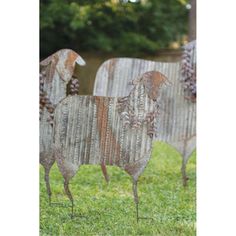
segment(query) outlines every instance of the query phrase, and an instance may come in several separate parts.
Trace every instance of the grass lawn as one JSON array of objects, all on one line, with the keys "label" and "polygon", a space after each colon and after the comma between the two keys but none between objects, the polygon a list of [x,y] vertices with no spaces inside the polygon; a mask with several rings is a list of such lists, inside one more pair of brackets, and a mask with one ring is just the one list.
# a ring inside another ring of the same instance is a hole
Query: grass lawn
[{"label": "grass lawn", "polygon": [[70,182],[70,188],[74,196],[75,208],[75,217],[71,220],[70,215],[71,211],[69,199],[66,196],[63,189],[63,179],[55,163],[50,174],[52,191],[52,202],[61,202],[64,206],[56,205],[49,206],[43,176],[44,172],[42,167],[40,167],[40,236],[50,236],[105,235],[146,235],[177,236],[182,235],[189,236],[196,235],[196,153],[194,152],[187,165],[187,173],[190,179],[186,188],[183,189],[180,169],[181,167],[181,158],[179,154],[176,150],[165,144],[161,143],[154,143],[153,148],[152,157],[143,173],[139,179],[138,185],[139,203],[139,213],[141,217],[149,217],[153,219],[140,219],[138,223],[136,221],[136,214],[132,191],[132,182],[130,176],[120,169],[116,167],[107,167],[110,178],[110,184],[106,183],[101,171],[100,166],[81,166],[77,174]]}]

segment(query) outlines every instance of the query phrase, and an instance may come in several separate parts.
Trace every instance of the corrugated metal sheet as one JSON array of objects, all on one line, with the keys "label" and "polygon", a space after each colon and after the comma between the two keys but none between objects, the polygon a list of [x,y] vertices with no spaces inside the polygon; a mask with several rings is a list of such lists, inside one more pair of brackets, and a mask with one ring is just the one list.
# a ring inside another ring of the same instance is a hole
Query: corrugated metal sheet
[{"label": "corrugated metal sheet", "polygon": [[181,67],[181,74],[182,76],[181,81],[183,84],[186,98],[191,100],[192,102],[196,102],[197,89],[196,82],[197,79],[196,74],[196,41],[197,40],[193,41],[184,46],[184,50],[182,54]]},{"label": "corrugated metal sheet", "polygon": [[65,98],[56,108],[54,122],[54,145],[57,163],[65,181],[64,185],[65,191],[72,202],[72,214],[73,212],[73,198],[68,185],[70,180],[76,173],[80,165],[87,164],[95,164],[116,165],[123,169],[132,176],[134,188],[134,198],[137,206],[138,205],[137,184],[138,178],[144,169],[151,156],[152,141],[155,130],[154,125],[159,116],[159,112],[160,92],[162,87],[164,88],[167,81],[165,76],[158,72],[148,72],[132,82],[133,88],[127,96],[121,97],[82,96],[76,95]]},{"label": "corrugated metal sheet", "polygon": [[55,161],[52,151],[52,130],[53,122],[54,110],[56,106],[60,101],[66,97],[66,89],[67,83],[71,80],[74,70],[75,64],[84,65],[85,63],[81,57],[73,51],[68,49],[62,49],[40,62],[40,162],[43,166],[45,170],[45,179],[47,187],[47,191],[50,199],[51,193],[49,181],[49,173],[50,169]]},{"label": "corrugated metal sheet", "polygon": [[185,98],[185,93],[182,82],[180,82],[181,78],[181,62],[172,63],[162,62],[157,62],[146,60],[127,58],[118,58],[114,59],[110,59],[102,64],[99,69],[96,76],[93,94],[97,96],[127,96],[130,92],[133,86],[130,82],[139,75],[151,70],[158,71],[162,73],[168,78],[172,85],[167,89],[161,91],[160,100],[161,104],[160,105],[161,113],[158,120],[157,125],[158,134],[156,140],[165,142],[176,148],[181,154],[183,158],[182,172],[184,184],[186,184],[187,177],[185,171],[187,161],[196,146],[196,104]]}]

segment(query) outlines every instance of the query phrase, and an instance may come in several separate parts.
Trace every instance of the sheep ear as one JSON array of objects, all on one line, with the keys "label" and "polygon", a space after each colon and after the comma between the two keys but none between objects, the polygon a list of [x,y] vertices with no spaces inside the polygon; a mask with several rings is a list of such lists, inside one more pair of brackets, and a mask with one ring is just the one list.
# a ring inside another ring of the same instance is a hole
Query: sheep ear
[{"label": "sheep ear", "polygon": [[161,86],[164,85],[169,86],[173,84],[166,76],[159,72],[161,75],[163,79],[163,84],[162,82]]},{"label": "sheep ear", "polygon": [[79,55],[78,56],[75,62],[79,65],[81,66],[85,66],[86,64],[86,63],[83,58]]}]

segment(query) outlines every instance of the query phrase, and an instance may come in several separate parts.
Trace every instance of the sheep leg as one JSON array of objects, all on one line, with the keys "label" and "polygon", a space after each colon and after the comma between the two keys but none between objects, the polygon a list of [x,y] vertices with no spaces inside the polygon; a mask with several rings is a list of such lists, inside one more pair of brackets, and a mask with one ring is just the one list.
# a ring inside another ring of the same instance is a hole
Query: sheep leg
[{"label": "sheep leg", "polygon": [[187,165],[185,158],[183,158],[182,161],[181,173],[182,173],[183,186],[186,187],[187,186],[187,182],[189,178],[188,177],[186,174],[186,163]]},{"label": "sheep leg", "polygon": [[69,188],[69,180],[65,179],[64,184],[64,188],[65,192],[69,198],[71,202],[72,206],[71,204],[71,214],[72,212],[71,216],[71,220],[73,218],[74,214],[74,202],[73,197]]},{"label": "sheep leg", "polygon": [[104,162],[101,163],[101,168],[105,179],[107,183],[109,183],[109,179],[110,181],[109,175],[108,175],[106,166]]},{"label": "sheep leg", "polygon": [[50,168],[44,168],[45,171],[44,178],[46,184],[47,192],[49,200],[49,204],[51,205],[51,196],[52,194],[50,184],[49,176]]},{"label": "sheep leg", "polygon": [[43,166],[44,170],[44,179],[46,186],[49,202],[50,206],[51,204],[51,196],[52,194],[50,185],[50,181],[49,174],[52,167],[55,162],[55,160],[54,156],[52,156],[47,153],[40,153],[40,164]]},{"label": "sheep leg", "polygon": [[138,224],[139,219],[142,219],[151,220],[149,219],[153,220],[153,218],[149,217],[140,217],[139,214],[139,199],[137,191],[137,180],[135,179],[133,179],[133,191],[134,199],[136,206],[136,219]]},{"label": "sheep leg", "polygon": [[136,217],[138,223],[139,217],[138,210],[138,206],[139,200],[137,190],[137,180],[133,179],[133,189],[134,201],[136,205]]}]

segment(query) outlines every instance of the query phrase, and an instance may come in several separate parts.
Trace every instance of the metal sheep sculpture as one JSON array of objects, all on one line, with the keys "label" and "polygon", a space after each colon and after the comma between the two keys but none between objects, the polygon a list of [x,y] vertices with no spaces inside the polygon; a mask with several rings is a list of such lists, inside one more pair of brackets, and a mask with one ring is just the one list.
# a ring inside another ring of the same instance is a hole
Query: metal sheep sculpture
[{"label": "metal sheep sculpture", "polygon": [[140,218],[138,214],[138,200],[137,185],[138,179],[145,168],[151,156],[152,144],[153,137],[156,132],[155,126],[159,113],[159,99],[160,91],[167,86],[162,86],[168,84],[167,78],[160,72],[153,71],[145,73],[140,77],[132,81],[134,86],[129,95],[124,97],[79,96],[80,95],[69,96],[59,103],[55,110],[53,133],[54,143],[53,151],[60,171],[64,179],[64,189],[72,204],[72,217],[74,206],[73,197],[69,187],[69,181],[77,172],[80,166],[85,164],[104,165],[114,165],[123,169],[132,177],[133,183],[133,192],[136,208],[137,220]]},{"label": "metal sheep sculpture", "polygon": [[[139,75],[151,70],[156,70],[166,75],[172,85],[170,88],[161,94],[162,111],[159,116],[158,129],[158,133],[155,140],[164,142],[172,146],[181,154],[182,160],[181,172],[182,172],[183,185],[186,186],[187,184],[188,177],[186,173],[186,166],[189,159],[196,146],[196,115],[195,88],[194,83],[196,80],[190,76],[194,74],[196,52],[195,46],[192,46],[190,52],[193,51],[190,55],[185,56],[185,65],[181,61],[175,62],[160,62],[131,58],[116,58],[105,61],[100,67],[97,72],[94,87],[93,96],[118,96],[120,97],[127,96],[133,88],[133,86],[130,82]],[[105,178],[109,179],[108,175],[105,170],[106,175]]]},{"label": "metal sheep sculpture", "polygon": [[[75,52],[69,49],[62,49],[48,57],[44,60],[40,62],[40,125],[40,164],[44,167],[45,175],[44,177],[49,198],[49,202],[51,202],[51,191],[49,177],[50,170],[55,161],[52,151],[52,134],[54,111],[56,106],[60,101],[66,97],[67,85],[72,78],[76,64],[81,65],[85,65],[84,60]],[[78,83],[72,81],[71,86],[78,87]],[[72,89],[73,94],[75,89],[75,88]]]}]

